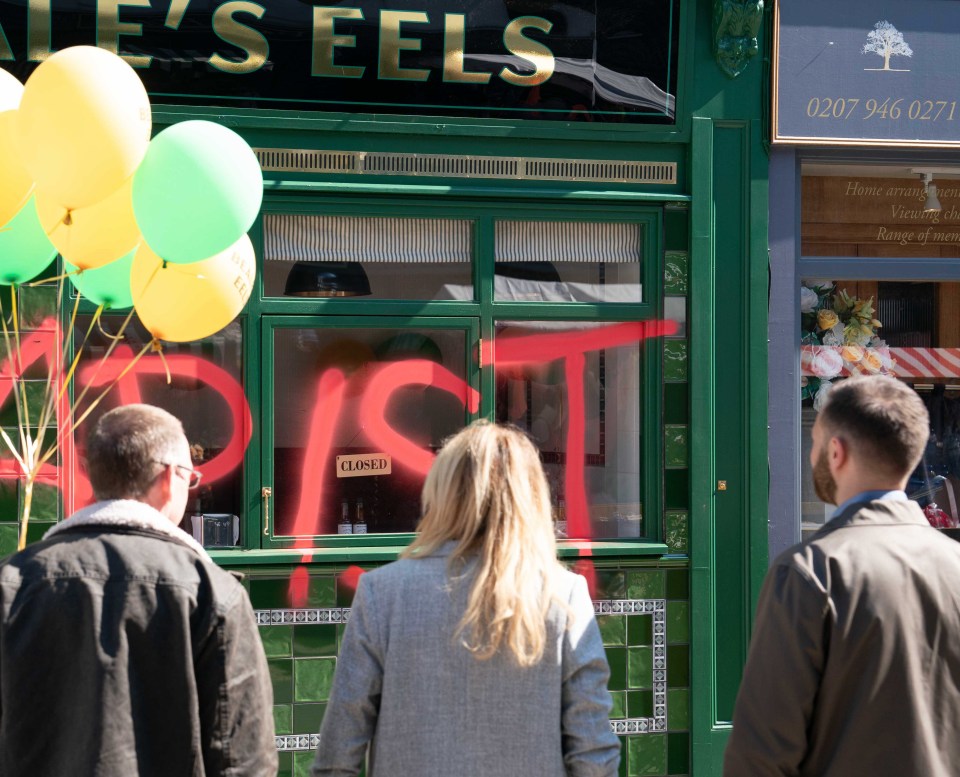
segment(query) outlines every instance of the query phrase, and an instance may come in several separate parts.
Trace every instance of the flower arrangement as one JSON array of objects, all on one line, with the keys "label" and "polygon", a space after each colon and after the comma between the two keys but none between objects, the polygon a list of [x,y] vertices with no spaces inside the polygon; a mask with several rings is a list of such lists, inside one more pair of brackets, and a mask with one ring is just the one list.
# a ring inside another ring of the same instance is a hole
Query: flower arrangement
[{"label": "flower arrangement", "polygon": [[804,282],[800,291],[801,323],[801,395],[803,399],[812,399],[818,411],[836,378],[859,373],[874,374],[893,374],[896,363],[885,341],[877,334],[883,323],[876,319],[873,298],[863,299],[849,295],[845,289],[838,290],[832,282]]}]

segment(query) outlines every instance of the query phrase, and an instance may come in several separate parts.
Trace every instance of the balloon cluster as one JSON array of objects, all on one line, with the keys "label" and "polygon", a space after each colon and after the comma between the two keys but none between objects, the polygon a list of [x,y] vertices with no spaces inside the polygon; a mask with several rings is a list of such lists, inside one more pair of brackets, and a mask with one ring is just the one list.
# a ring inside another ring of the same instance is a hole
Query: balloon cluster
[{"label": "balloon cluster", "polygon": [[113,311],[134,306],[143,325],[156,339],[181,342],[203,338],[221,330],[239,313],[252,291],[256,259],[247,233],[259,211],[262,199],[262,173],[254,152],[238,134],[216,123],[189,120],[168,127],[151,139],[151,109],[146,91],[135,71],[118,56],[96,47],[78,46],[59,51],[40,64],[24,85],[0,69],[0,284],[22,284],[41,274],[59,252],[64,261],[64,271],[81,295]]}]

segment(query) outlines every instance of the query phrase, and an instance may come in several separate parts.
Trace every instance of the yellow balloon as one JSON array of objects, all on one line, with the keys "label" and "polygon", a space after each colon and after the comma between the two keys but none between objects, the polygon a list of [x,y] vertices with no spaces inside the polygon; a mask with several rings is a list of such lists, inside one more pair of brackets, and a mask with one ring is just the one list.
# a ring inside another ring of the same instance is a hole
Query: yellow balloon
[{"label": "yellow balloon", "polygon": [[10,221],[25,205],[33,190],[33,181],[23,165],[20,154],[15,144],[14,125],[15,117],[24,89],[23,85],[14,77],[4,70],[0,69],[0,228]]},{"label": "yellow balloon", "polygon": [[133,211],[131,177],[115,192],[99,202],[87,207],[71,210],[67,219],[68,211],[43,192],[37,192],[36,203],[41,223],[50,240],[64,258],[77,268],[88,269],[99,267],[133,251],[142,240]]},{"label": "yellow balloon", "polygon": [[137,73],[118,56],[97,47],[75,46],[55,53],[39,65],[27,81],[15,122],[17,143],[25,166],[36,183],[37,189],[58,204],[71,210],[91,205],[107,197],[131,177],[143,158],[150,140],[151,112],[146,91]]},{"label": "yellow balloon", "polygon": [[244,235],[233,246],[210,258],[189,264],[164,263],[144,242],[134,257],[131,273],[131,287],[135,308],[144,327],[157,339],[178,342],[186,342],[210,336],[229,324],[240,312],[250,295],[255,280],[256,264],[254,250],[248,235]]}]

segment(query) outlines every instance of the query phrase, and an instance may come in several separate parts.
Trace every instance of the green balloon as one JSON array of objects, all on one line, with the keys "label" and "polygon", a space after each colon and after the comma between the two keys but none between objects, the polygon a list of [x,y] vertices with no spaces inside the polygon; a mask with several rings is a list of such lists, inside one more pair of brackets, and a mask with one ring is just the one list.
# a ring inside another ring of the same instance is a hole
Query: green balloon
[{"label": "green balloon", "polygon": [[[106,265],[69,275],[69,279],[82,296],[111,310],[127,309],[133,306],[133,298],[130,279],[132,265],[136,249]],[[78,269],[64,259],[64,273],[73,273]]]},{"label": "green balloon", "polygon": [[55,258],[57,251],[48,238],[40,222],[35,203],[35,196],[31,197],[18,213],[4,226],[0,228],[0,284],[12,285],[27,282],[42,273]]},{"label": "green balloon", "polygon": [[136,219],[145,240],[157,255],[168,262],[189,263],[209,258],[231,246],[250,229],[260,209],[263,193],[262,171],[254,152],[238,134],[216,123],[192,119],[172,125],[154,137],[134,177],[133,188],[133,205]]}]

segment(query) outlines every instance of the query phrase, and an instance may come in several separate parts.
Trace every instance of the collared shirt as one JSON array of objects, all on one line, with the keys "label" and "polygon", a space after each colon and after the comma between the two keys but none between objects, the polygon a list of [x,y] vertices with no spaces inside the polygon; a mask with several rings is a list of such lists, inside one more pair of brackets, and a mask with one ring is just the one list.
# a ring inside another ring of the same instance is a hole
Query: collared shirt
[{"label": "collared shirt", "polygon": [[838,506],[829,520],[832,520],[842,514],[846,508],[855,503],[866,502],[877,500],[909,501],[905,492],[901,490],[869,490],[860,493],[850,498]]}]

